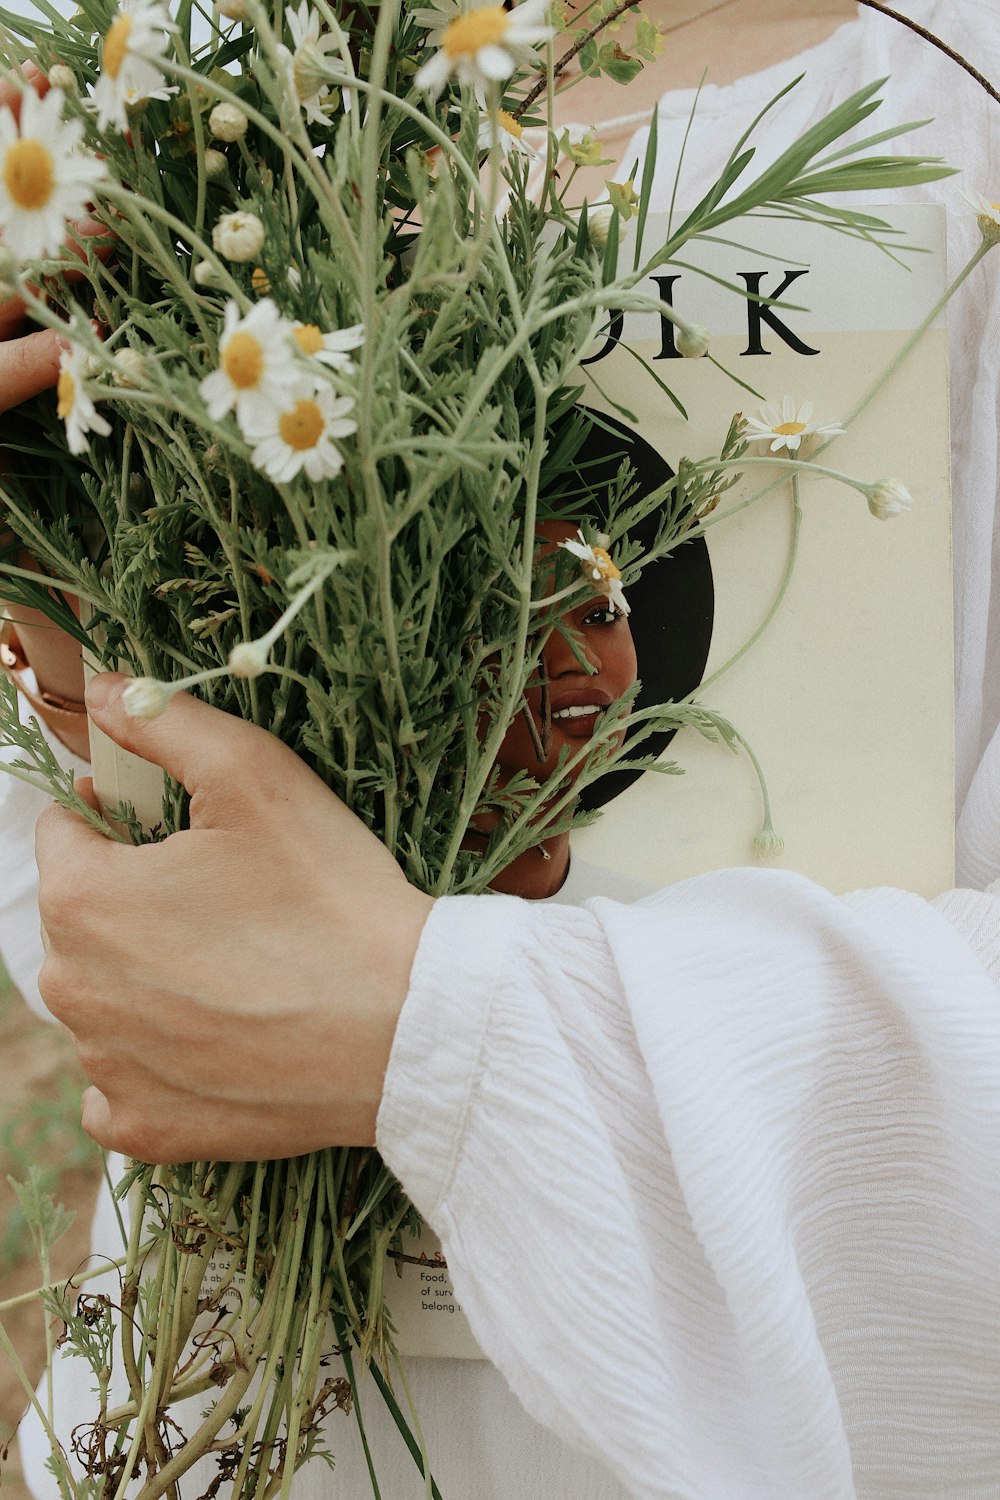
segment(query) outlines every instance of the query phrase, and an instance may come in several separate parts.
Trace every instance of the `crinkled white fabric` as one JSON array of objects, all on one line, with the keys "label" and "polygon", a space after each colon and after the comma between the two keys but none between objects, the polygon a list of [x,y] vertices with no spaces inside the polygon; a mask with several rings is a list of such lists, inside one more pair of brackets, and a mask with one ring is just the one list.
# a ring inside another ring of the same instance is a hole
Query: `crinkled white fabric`
[{"label": "crinkled white fabric", "polygon": [[996,1496],[1000,1456],[1000,996],[951,912],[994,961],[998,921],[993,896],[934,909],[897,891],[836,898],[794,874],[729,870],[683,883],[629,907],[598,898],[582,910],[541,908],[509,898],[441,900],[428,919],[394,1045],[378,1127],[379,1148],[441,1238],[457,1290],[479,1341],[533,1415],[570,1443],[604,1462],[630,1493],[645,1500],[971,1500]]},{"label": "crinkled white fabric", "polygon": [[[42,961],[38,909],[38,877],[33,855],[35,823],[50,800],[46,794],[16,779],[0,769],[0,956],[21,994],[36,1014],[49,1018],[38,991],[37,980]],[[63,767],[81,775],[90,774],[89,764],[75,756],[42,724],[42,731]],[[18,700],[21,721],[26,723],[35,711],[20,694]],[[11,763],[18,758],[18,752],[8,747],[0,749],[0,761]]]}]

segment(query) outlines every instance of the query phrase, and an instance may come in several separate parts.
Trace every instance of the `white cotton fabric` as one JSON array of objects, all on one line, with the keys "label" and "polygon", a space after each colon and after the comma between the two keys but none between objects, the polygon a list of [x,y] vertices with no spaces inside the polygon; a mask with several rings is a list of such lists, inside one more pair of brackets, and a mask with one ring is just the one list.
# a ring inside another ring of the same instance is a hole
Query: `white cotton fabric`
[{"label": "white cotton fabric", "polygon": [[[583,910],[542,908],[508,898],[441,900],[428,920],[393,1049],[378,1126],[378,1147],[438,1234],[475,1336],[537,1419],[607,1467],[632,1496],[654,1500],[973,1500],[997,1496],[1000,1452],[1000,1012],[996,987],[963,934],[919,898],[879,891],[839,899],[790,873],[723,871],[680,884],[631,906],[595,899]],[[997,920],[991,896],[950,911],[995,958]]]}]

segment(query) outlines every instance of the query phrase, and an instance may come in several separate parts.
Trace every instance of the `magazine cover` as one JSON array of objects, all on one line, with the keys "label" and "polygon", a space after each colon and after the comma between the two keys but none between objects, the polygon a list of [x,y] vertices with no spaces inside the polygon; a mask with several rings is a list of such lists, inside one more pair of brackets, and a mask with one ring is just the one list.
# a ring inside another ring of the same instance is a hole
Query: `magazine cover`
[{"label": "magazine cover", "polygon": [[[618,339],[607,338],[585,368],[591,378],[585,399],[597,409],[630,408],[633,430],[671,465],[717,452],[735,411],[761,427],[795,428],[809,412],[811,426],[846,426],[842,435],[805,437],[800,458],[861,478],[896,477],[914,496],[913,509],[885,526],[874,521],[863,497],[834,480],[803,470],[797,538],[790,472],[758,462],[772,454],[768,440],[752,443],[742,481],[723,497],[704,540],[654,567],[675,641],[660,644],[677,655],[678,697],[691,693],[731,721],[755,755],[770,791],[773,825],[785,848],[772,862],[802,872],[833,890],[895,884],[932,897],[953,884],[953,694],[947,362],[945,319],[938,319],[895,370],[892,364],[945,290],[945,215],[935,205],[876,208],[919,253],[900,253],[901,264],[865,241],[822,233],[807,222],[752,218],[720,243],[689,247],[704,275],[671,266],[654,273],[681,314],[710,333],[709,357],[679,359],[671,323],[627,315]],[[754,862],[753,840],[761,824],[761,793],[752,761],[683,728],[662,753],[684,776],[641,775],[605,805],[602,819],[573,835],[577,856],[661,884],[711,869]],[[889,377],[854,421],[851,414],[888,369]],[[669,608],[678,586],[693,629]],[[651,215],[645,241],[655,245],[666,224]],[[753,304],[727,284],[784,304]],[[658,376],[691,414],[684,417],[659,387]],[[754,389],[740,389],[719,365]],[[762,624],[761,637],[738,656]],[[774,458],[796,457],[783,445]]]}]

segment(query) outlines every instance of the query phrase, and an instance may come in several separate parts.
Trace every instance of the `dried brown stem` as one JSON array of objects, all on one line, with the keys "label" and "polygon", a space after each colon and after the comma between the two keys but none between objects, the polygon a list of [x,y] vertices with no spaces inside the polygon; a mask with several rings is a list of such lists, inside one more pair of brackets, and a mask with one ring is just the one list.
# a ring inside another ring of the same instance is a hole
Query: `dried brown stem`
[{"label": "dried brown stem", "polygon": [[882,14],[906,27],[959,65],[996,101],[1000,103],[1000,92],[973,66],[971,62],[933,33],[916,22],[885,5],[879,0],[858,0],[859,3]]},{"label": "dried brown stem", "polygon": [[[553,69],[553,79],[558,78],[565,70],[568,65],[586,45],[623,14],[639,5],[642,0],[622,0],[615,8],[588,31],[558,60]],[[519,120],[547,87],[547,79],[544,74],[513,113],[513,117]]]}]

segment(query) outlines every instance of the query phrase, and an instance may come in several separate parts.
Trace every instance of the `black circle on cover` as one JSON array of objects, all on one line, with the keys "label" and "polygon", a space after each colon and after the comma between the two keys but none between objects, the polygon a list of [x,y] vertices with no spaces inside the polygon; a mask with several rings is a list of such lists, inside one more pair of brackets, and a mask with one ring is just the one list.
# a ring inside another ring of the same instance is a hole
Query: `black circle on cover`
[{"label": "black circle on cover", "polygon": [[[702,680],[711,642],[714,617],[714,583],[708,549],[703,536],[681,544],[665,557],[647,565],[626,591],[641,686],[635,705],[636,710],[679,700],[695,690]],[[567,509],[567,514],[601,525],[607,514],[607,495],[625,459],[632,466],[632,500],[652,493],[673,477],[673,468],[651,443],[614,418],[600,414],[601,425],[591,424],[573,461],[583,493]],[[582,790],[580,805],[587,810],[602,807],[632,784],[642,773],[636,770],[612,771]],[[655,539],[659,518],[655,512],[628,530],[628,537],[646,551]],[[637,754],[660,756],[677,730],[654,733],[636,747]]]}]

